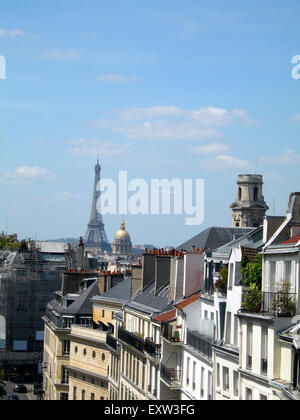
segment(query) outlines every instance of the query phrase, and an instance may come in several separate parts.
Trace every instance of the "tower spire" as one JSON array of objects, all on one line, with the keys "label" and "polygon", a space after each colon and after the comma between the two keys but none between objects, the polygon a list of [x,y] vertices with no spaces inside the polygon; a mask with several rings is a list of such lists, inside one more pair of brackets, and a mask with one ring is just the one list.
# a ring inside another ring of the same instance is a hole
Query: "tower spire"
[{"label": "tower spire", "polygon": [[99,163],[99,155],[97,155],[97,162],[94,169],[95,173],[94,178],[94,184],[91,211],[90,217],[86,232],[84,238],[86,248],[97,252],[111,251],[111,247],[109,243],[105,232],[103,220],[101,212],[100,197],[100,177],[101,167]]}]

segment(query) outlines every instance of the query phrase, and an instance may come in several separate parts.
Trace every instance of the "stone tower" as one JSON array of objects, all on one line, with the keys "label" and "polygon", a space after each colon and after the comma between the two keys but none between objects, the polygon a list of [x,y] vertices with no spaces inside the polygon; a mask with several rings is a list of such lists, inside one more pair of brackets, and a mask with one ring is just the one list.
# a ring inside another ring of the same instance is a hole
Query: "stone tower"
[{"label": "stone tower", "polygon": [[262,175],[244,174],[246,175],[238,175],[237,186],[237,195],[236,200],[232,203],[230,207],[232,210],[232,225],[235,227],[257,227],[263,224],[263,220],[266,212],[269,208],[265,202],[262,192],[263,181],[262,180]]},{"label": "stone tower", "polygon": [[111,252],[111,246],[108,241],[105,231],[102,216],[98,211],[97,203],[100,197],[100,191],[99,187],[101,166],[99,165],[99,161],[97,158],[97,163],[95,166],[95,173],[93,194],[92,205],[91,213],[89,223],[88,222],[86,233],[84,237],[85,249],[97,253],[103,253],[104,251]]}]

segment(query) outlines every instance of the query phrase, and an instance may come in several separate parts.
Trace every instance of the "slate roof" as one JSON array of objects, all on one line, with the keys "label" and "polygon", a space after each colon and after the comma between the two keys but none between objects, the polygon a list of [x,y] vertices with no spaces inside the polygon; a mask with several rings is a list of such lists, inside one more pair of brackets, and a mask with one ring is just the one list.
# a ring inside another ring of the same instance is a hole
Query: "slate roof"
[{"label": "slate roof", "polygon": [[245,248],[251,248],[260,249],[264,245],[263,238],[263,227],[261,226],[257,228],[251,228],[250,232],[246,232],[243,236],[237,239],[231,241],[219,247],[212,252],[212,257],[229,258],[232,248],[237,248],[235,247],[241,246]]},{"label": "slate roof", "polygon": [[101,295],[94,296],[93,299],[94,301],[101,300],[108,300],[117,301],[123,303],[127,303],[131,296],[131,277],[128,277]]},{"label": "slate roof", "polygon": [[169,300],[169,285],[165,286],[158,291],[158,293],[154,294],[155,286],[155,282],[153,281],[142,290],[141,290],[124,306],[134,310],[142,312],[147,314],[158,313],[172,309],[172,304]]},{"label": "slate roof", "polygon": [[54,299],[48,304],[49,307],[62,315],[67,314],[73,315],[76,314],[92,314],[92,305],[91,298],[96,295],[99,294],[99,290],[98,281],[93,282],[88,288],[77,294],[74,294],[75,301],[68,306],[67,308],[63,308],[61,304]]},{"label": "slate roof", "polygon": [[254,230],[256,228],[252,228],[230,227],[213,227],[208,228],[201,232],[197,235],[177,247],[177,250],[182,250],[180,249],[191,251],[193,246],[196,248],[213,250],[233,240],[235,235],[244,235]]}]

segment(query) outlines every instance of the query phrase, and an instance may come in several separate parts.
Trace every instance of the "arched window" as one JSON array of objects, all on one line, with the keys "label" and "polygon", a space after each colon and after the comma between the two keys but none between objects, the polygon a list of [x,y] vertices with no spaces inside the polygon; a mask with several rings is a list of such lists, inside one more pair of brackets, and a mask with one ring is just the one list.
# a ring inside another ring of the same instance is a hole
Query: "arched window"
[{"label": "arched window", "polygon": [[238,192],[238,200],[241,201],[242,195],[242,191],[241,187],[239,187]]},{"label": "arched window", "polygon": [[253,197],[254,201],[257,201],[258,199],[258,188],[256,187],[254,188]]}]

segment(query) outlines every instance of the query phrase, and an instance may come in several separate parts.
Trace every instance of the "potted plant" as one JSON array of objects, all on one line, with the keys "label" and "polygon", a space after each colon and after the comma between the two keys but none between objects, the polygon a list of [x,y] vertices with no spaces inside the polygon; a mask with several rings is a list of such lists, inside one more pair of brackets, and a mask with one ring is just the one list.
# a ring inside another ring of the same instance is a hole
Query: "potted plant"
[{"label": "potted plant", "polygon": [[294,300],[291,294],[289,293],[290,289],[290,283],[282,279],[282,280],[277,289],[277,291],[273,300],[272,304],[272,308],[275,313],[278,317],[291,317],[295,310],[295,305]]}]

